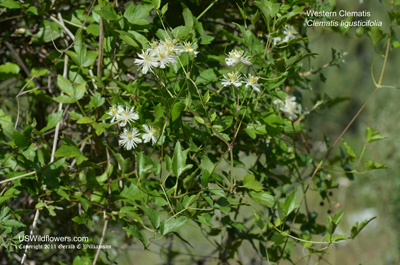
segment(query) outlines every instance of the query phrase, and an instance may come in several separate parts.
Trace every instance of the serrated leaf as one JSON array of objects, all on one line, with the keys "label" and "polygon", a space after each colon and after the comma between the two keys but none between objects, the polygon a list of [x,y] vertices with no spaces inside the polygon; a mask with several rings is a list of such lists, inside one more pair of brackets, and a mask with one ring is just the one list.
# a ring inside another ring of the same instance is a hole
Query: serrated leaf
[{"label": "serrated leaf", "polygon": [[365,137],[368,143],[381,140],[386,138],[388,137],[381,136],[378,131],[376,131],[373,129],[368,127],[366,128]]},{"label": "serrated leaf", "polygon": [[190,10],[185,4],[181,3],[183,10],[182,14],[184,19],[185,26],[192,28],[194,24],[193,16]]},{"label": "serrated leaf", "polygon": [[19,132],[20,131],[15,130],[13,133],[13,137],[12,135],[15,145],[16,143],[16,146],[22,149],[23,149],[27,148],[30,144],[29,139],[30,138],[26,136]]},{"label": "serrated leaf", "polygon": [[149,219],[155,229],[158,229],[160,226],[160,217],[158,213],[154,210],[149,208],[143,207],[140,208],[145,212]]},{"label": "serrated leaf", "polygon": [[131,235],[132,235],[136,238],[140,240],[145,248],[146,248],[147,244],[147,239],[144,233],[143,232],[138,230],[137,227],[133,226],[129,227],[123,227],[123,229],[127,232],[128,236]]},{"label": "serrated leaf", "polygon": [[371,27],[371,28],[368,32],[368,36],[370,37],[373,42],[374,46],[381,40],[387,35],[382,31],[382,29],[380,27],[376,26],[377,27]]},{"label": "serrated leaf", "polygon": [[367,170],[380,169],[384,169],[389,168],[385,165],[371,160],[364,162],[364,168]]},{"label": "serrated leaf", "polygon": [[275,202],[275,198],[268,192],[252,192],[254,191],[250,192],[250,196],[257,202],[264,204],[268,207],[271,208],[274,206]]},{"label": "serrated leaf", "polygon": [[248,174],[244,176],[243,185],[244,188],[251,189],[257,191],[257,192],[262,190],[263,188],[263,187],[260,182],[256,180],[254,175],[250,174]]},{"label": "serrated leaf", "polygon": [[119,19],[119,17],[116,13],[114,9],[108,1],[101,1],[102,5],[101,9],[97,10],[94,10],[94,12],[101,16],[103,18],[107,20],[115,20]]},{"label": "serrated leaf", "polygon": [[359,224],[357,221],[356,224],[354,224],[351,230],[351,238],[354,239],[365,227],[367,225],[373,220],[377,217],[372,217],[371,219],[365,220]]},{"label": "serrated leaf", "polygon": [[161,222],[161,226],[160,231],[162,235],[166,235],[166,234],[178,231],[188,220],[187,218],[183,217],[179,218],[173,218],[168,220],[164,220]]},{"label": "serrated leaf", "polygon": [[71,158],[75,158],[78,165],[85,161],[89,159],[83,155],[82,154],[77,146],[73,144],[73,142],[69,140],[65,139],[64,140],[65,144],[63,145],[55,152],[54,157],[60,157]]},{"label": "serrated leaf", "polygon": [[153,6],[151,5],[135,5],[132,3],[126,10],[124,13],[124,17],[128,20],[128,22],[132,24],[143,25],[150,23],[145,20],[145,18],[149,16],[151,11],[153,10]]}]

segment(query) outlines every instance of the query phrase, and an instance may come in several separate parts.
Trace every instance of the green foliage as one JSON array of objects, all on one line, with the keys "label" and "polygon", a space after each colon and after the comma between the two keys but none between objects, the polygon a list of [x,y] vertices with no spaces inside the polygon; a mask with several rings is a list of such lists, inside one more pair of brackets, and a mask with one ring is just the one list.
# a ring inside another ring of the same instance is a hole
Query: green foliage
[{"label": "green foliage", "polygon": [[[83,1],[25,4],[19,1],[0,1],[7,17],[1,21],[8,30],[0,36],[26,55],[15,61],[15,48],[3,53],[0,64],[0,78],[4,87],[12,81],[16,90],[6,90],[17,98],[0,108],[0,183],[2,188],[0,220],[2,255],[9,264],[16,264],[14,254],[22,256],[24,252],[16,247],[18,237],[29,233],[33,218],[38,218],[32,228],[35,234],[50,234],[54,236],[89,236],[90,243],[113,245],[113,250],[102,249],[99,257],[94,249],[77,249],[66,252],[27,252],[28,259],[33,257],[43,264],[99,264],[118,263],[120,251],[138,243],[150,252],[155,244],[162,245],[163,257],[171,264],[178,264],[178,256],[185,264],[206,262],[199,255],[209,254],[221,264],[244,263],[253,256],[259,262],[292,261],[295,245],[302,245],[305,255],[319,255],[337,241],[355,237],[372,219],[353,226],[349,237],[335,233],[345,214],[339,209],[337,213],[313,212],[304,206],[308,190],[315,190],[323,200],[330,201],[327,194],[338,187],[337,178],[343,174],[330,168],[340,166],[351,180],[357,172],[368,144],[385,138],[371,128],[366,128],[364,149],[359,156],[344,140],[340,156],[320,161],[320,155],[309,148],[312,141],[306,123],[310,113],[334,106],[343,99],[318,99],[314,106],[309,106],[302,93],[312,91],[307,75],[319,73],[323,68],[311,72],[307,65],[319,55],[309,50],[304,12],[308,7],[329,8],[317,1],[243,1],[166,1],[155,0],[131,1],[93,1],[93,8]],[[389,34],[373,28],[365,31],[376,46]],[[197,238],[187,236],[191,228],[204,237],[207,246],[198,250]],[[384,168],[383,164],[369,160],[363,163],[365,171]],[[342,59],[333,50],[331,66]],[[246,253],[244,241],[253,248],[254,253]],[[172,242],[180,242],[194,250],[187,250]]]}]

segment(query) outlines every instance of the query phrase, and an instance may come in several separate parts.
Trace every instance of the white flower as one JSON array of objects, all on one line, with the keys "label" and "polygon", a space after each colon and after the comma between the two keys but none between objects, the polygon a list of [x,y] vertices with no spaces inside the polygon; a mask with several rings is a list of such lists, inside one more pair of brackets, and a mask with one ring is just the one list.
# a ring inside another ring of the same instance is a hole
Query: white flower
[{"label": "white flower", "polygon": [[118,118],[119,117],[117,116],[121,114],[120,109],[121,111],[121,106],[120,106],[115,105],[111,106],[108,112],[106,113],[112,117],[111,123],[112,123]]},{"label": "white flower", "polygon": [[139,69],[141,69],[143,74],[145,74],[149,71],[152,71],[153,66],[154,67],[158,67],[159,65],[159,63],[152,53],[151,55],[150,50],[144,50],[146,51],[142,51],[142,54],[138,54],[139,57],[143,59],[135,59],[134,63],[139,66]]},{"label": "white flower", "polygon": [[170,64],[175,64],[176,62],[176,58],[175,54],[170,51],[165,49],[165,47],[161,46],[160,45],[157,49],[156,54],[156,59],[157,59],[159,63],[159,67],[163,69]]},{"label": "white flower", "polygon": [[281,37],[276,37],[274,38],[273,39],[273,44],[275,47],[277,43],[281,42]]},{"label": "white flower", "polygon": [[157,51],[158,45],[159,47],[159,42],[157,41],[152,41],[154,42],[150,43],[150,48],[147,49],[152,56],[156,56],[155,55]]},{"label": "white flower", "polygon": [[181,50],[183,51],[181,52],[187,52],[193,56],[196,57],[199,52],[198,51],[194,51],[198,48],[198,46],[196,42],[190,43],[192,42],[187,42],[185,41],[182,46]]},{"label": "white flower", "polygon": [[294,121],[292,120],[296,119],[298,116],[295,114],[300,112],[300,107],[297,103],[296,101],[296,97],[292,96],[293,97],[286,96],[285,101],[284,103],[282,100],[278,99],[274,101],[274,104],[280,105],[280,111],[282,111],[288,119]]},{"label": "white flower", "polygon": [[232,50],[234,51],[228,52],[230,53],[226,55],[228,56],[225,60],[226,64],[229,66],[235,66],[239,63],[241,62],[247,65],[251,65],[252,63],[247,59],[250,58],[242,55],[244,55],[244,51]]},{"label": "white flower", "polygon": [[151,141],[153,146],[154,145],[155,145],[157,141],[157,139],[155,135],[156,131],[155,129],[148,125],[143,125],[143,130],[144,128],[145,132],[142,136],[143,142],[146,143]]},{"label": "white flower", "polygon": [[139,118],[138,113],[134,111],[134,107],[133,106],[130,110],[127,106],[125,109],[121,106],[118,106],[118,111],[119,113],[116,118],[119,123],[120,121],[120,126],[123,127],[129,122],[131,121],[138,120]]},{"label": "white flower", "polygon": [[238,74],[237,72],[234,73],[228,73],[227,75],[223,75],[223,79],[220,80],[224,82],[220,83],[224,86],[234,85],[234,86],[238,87],[242,85],[242,84],[239,72]]},{"label": "white flower", "polygon": [[137,128],[132,128],[131,130],[124,128],[124,130],[120,135],[119,145],[124,147],[127,150],[131,150],[132,148],[136,148],[137,144],[142,142],[142,140],[138,137],[139,132]]},{"label": "white flower", "polygon": [[283,40],[284,42],[288,42],[288,41],[296,38],[295,35],[296,33],[297,35],[297,33],[293,26],[286,26],[283,33],[284,33],[285,37]]},{"label": "white flower", "polygon": [[248,77],[246,77],[244,78],[246,86],[245,87],[251,86],[255,91],[259,93],[260,91],[261,84],[257,84],[259,77],[253,76],[250,74],[249,73]]},{"label": "white flower", "polygon": [[169,55],[172,54],[180,55],[182,51],[181,50],[179,47],[178,42],[180,42],[176,39],[168,39],[165,41],[160,41],[159,48],[161,48],[162,47]]}]

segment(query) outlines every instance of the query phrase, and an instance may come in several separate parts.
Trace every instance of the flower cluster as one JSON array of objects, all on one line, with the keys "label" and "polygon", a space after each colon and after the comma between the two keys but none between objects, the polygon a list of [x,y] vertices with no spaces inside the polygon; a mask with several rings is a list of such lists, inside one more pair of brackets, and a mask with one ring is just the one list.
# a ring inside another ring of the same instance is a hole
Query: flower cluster
[{"label": "flower cluster", "polygon": [[[247,89],[250,85],[256,92],[260,92],[261,84],[258,84],[259,77],[253,76],[249,74],[242,79],[240,72],[233,72],[225,74],[221,80],[222,86],[227,86],[232,85],[236,87],[240,87],[244,83]],[[248,56],[244,56],[244,51],[234,50],[227,54],[225,61],[228,66],[235,66],[240,63],[247,65],[253,65],[250,61]]]},{"label": "flower cluster", "polygon": [[[134,127],[130,128],[124,128],[123,132],[120,134],[119,145],[123,147],[127,150],[135,149],[139,143],[144,143],[151,142],[153,146],[157,143],[156,130],[149,125],[142,125],[144,133],[141,133],[138,128]],[[112,124],[115,120],[121,127],[125,127],[127,124],[131,125],[131,122],[138,121],[139,117],[138,113],[134,111],[134,107],[130,108],[128,107],[124,108],[119,105],[113,105],[106,114],[110,115]]]},{"label": "flower cluster", "polygon": [[240,87],[244,82],[246,89],[250,86],[257,92],[259,93],[260,91],[261,84],[258,84],[258,81],[259,77],[253,76],[250,73],[248,76],[244,76],[243,81],[241,75],[241,74],[237,72],[233,72],[231,73],[227,73],[225,76],[224,74],[222,80],[221,78],[222,84],[221,82],[222,86],[226,86],[233,85],[236,87]]},{"label": "flower cluster", "polygon": [[140,57],[133,62],[138,65],[143,74],[147,74],[149,71],[153,73],[153,68],[159,68],[164,69],[169,66],[177,63],[178,56],[185,52],[186,52],[195,57],[196,57],[198,53],[196,50],[198,46],[196,42],[186,42],[181,43],[176,39],[168,39],[164,41],[162,40],[155,41],[151,43],[149,48],[142,50],[142,53],[137,55]]},{"label": "flower cluster", "polygon": [[298,117],[297,114],[299,114],[301,112],[300,107],[301,109],[301,105],[297,104],[296,99],[296,97],[292,96],[293,97],[287,96],[286,97],[284,103],[282,100],[278,99],[277,99],[273,102],[280,107],[279,110],[282,111],[287,118],[292,121],[296,119]]},{"label": "flower cluster", "polygon": [[253,64],[249,61],[249,57],[248,56],[244,56],[244,51],[234,50],[227,54],[227,59],[226,57],[225,61],[228,66],[235,66],[241,62],[242,63],[247,65],[251,65]]},{"label": "flower cluster", "polygon": [[296,38],[296,36],[294,35],[298,34],[296,30],[295,30],[293,26],[286,26],[283,32],[283,34],[286,36],[283,39],[283,41],[281,37],[277,37],[273,38],[273,45],[275,46],[276,44],[282,42],[280,41],[287,42]]}]

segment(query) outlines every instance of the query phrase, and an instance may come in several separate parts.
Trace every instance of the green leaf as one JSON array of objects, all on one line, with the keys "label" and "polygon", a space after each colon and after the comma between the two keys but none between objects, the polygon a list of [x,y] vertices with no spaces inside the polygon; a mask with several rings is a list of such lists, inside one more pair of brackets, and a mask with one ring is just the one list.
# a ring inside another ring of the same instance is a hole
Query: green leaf
[{"label": "green leaf", "polygon": [[74,88],[74,97],[76,100],[76,101],[81,99],[84,95],[86,92],[86,82],[80,84],[75,87]]},{"label": "green leaf", "polygon": [[286,62],[286,69],[288,69],[293,66],[295,65],[304,59],[312,56],[319,55],[316,53],[310,53],[308,54],[298,54],[294,56],[289,58]]},{"label": "green leaf", "polygon": [[104,104],[105,100],[106,99],[102,97],[100,93],[96,91],[94,96],[91,96],[90,98],[89,107],[95,109],[102,106]]},{"label": "green leaf", "polygon": [[183,217],[179,218],[173,218],[168,220],[164,220],[161,222],[161,226],[160,231],[162,235],[166,235],[166,234],[178,231],[188,220],[187,218]]},{"label": "green leaf", "polygon": [[147,239],[144,233],[143,232],[138,230],[136,226],[131,226],[129,227],[123,227],[123,229],[127,232],[128,236],[131,235],[132,235],[136,238],[140,240],[145,248],[146,248],[147,244]]},{"label": "green leaf", "polygon": [[260,182],[256,180],[254,175],[250,174],[248,174],[244,176],[243,185],[244,188],[251,189],[257,191],[257,192],[262,190],[263,188],[263,187]]},{"label": "green leaf", "polygon": [[172,31],[174,38],[181,39],[187,38],[191,30],[191,28],[187,26],[179,26],[175,28]]},{"label": "green leaf", "polygon": [[10,9],[18,9],[22,8],[22,4],[17,1],[11,0],[2,0],[0,4],[0,6],[2,6],[6,7]]},{"label": "green leaf", "polygon": [[185,25],[186,26],[190,28],[192,28],[194,24],[193,16],[190,10],[185,4],[181,3],[183,10],[182,14],[184,19]]},{"label": "green leaf", "polygon": [[137,172],[140,179],[144,179],[146,176],[152,172],[153,165],[151,159],[143,154],[143,152],[140,152],[137,158]]},{"label": "green leaf", "polygon": [[379,27],[377,26],[375,27],[371,27],[370,31],[369,29],[368,35],[371,39],[373,42],[374,46],[387,35],[382,31],[383,30]]},{"label": "green leaf", "polygon": [[368,127],[366,128],[365,137],[368,143],[381,140],[386,138],[388,137],[381,136],[378,131],[376,131],[373,129]]},{"label": "green leaf", "polygon": [[93,123],[93,119],[89,117],[84,117],[80,118],[80,119],[75,122],[81,124]]},{"label": "green leaf", "polygon": [[92,126],[95,130],[96,135],[100,136],[102,134],[106,131],[104,130],[110,127],[110,124],[104,123],[100,123],[94,122],[93,121]]},{"label": "green leaf", "polygon": [[85,54],[87,55],[84,57],[80,66],[83,67],[88,67],[92,66],[95,62],[97,58],[98,54],[98,52],[96,51],[89,51]]},{"label": "green leaf", "polygon": [[342,211],[338,213],[333,216],[332,221],[336,226],[339,225],[339,224],[341,221],[344,215],[344,212]]},{"label": "green leaf", "polygon": [[174,121],[178,119],[180,117],[181,113],[185,108],[186,107],[184,103],[180,101],[176,102],[173,106],[171,111],[171,115],[172,121]]},{"label": "green leaf", "polygon": [[0,111],[0,126],[4,134],[5,135],[9,138],[11,139],[13,134],[14,128],[14,124],[13,124],[11,115],[7,115],[1,108]]},{"label": "green leaf", "polygon": [[160,217],[157,211],[153,210],[149,208],[143,207],[140,208],[145,212],[149,219],[155,229],[158,229],[160,226]]},{"label": "green leaf", "polygon": [[103,18],[107,20],[115,20],[119,19],[119,17],[116,13],[114,9],[108,1],[103,1],[101,2],[102,4],[101,9],[97,10],[94,10],[94,12],[101,16]]},{"label": "green leaf", "polygon": [[83,257],[77,256],[73,261],[73,265],[91,265],[92,263],[92,262],[89,257]]},{"label": "green leaf", "polygon": [[6,64],[0,65],[0,80],[6,80],[16,76],[19,74],[20,70],[19,66],[16,64],[8,62],[4,63]]},{"label": "green leaf", "polygon": [[48,118],[47,125],[43,128],[36,134],[38,134],[40,135],[49,130],[55,127],[60,121],[62,117],[63,111],[61,110],[57,112],[49,115]]},{"label": "green leaf", "polygon": [[351,230],[351,238],[354,239],[370,222],[376,218],[377,217],[372,217],[371,219],[365,220],[359,224],[357,221],[353,226]]},{"label": "green leaf", "polygon": [[274,206],[275,202],[275,198],[268,192],[252,192],[254,191],[250,192],[250,196],[257,202],[265,204],[267,207],[271,208]]},{"label": "green leaf", "polygon": [[58,77],[57,83],[59,87],[66,95],[61,96],[54,98],[55,101],[63,103],[74,103],[82,98],[86,92],[86,82],[84,82],[76,86],[73,86],[71,82],[60,75]]},{"label": "green leaf", "polygon": [[64,76],[58,75],[57,80],[57,84],[60,89],[66,94],[69,96],[72,96],[74,91],[73,92],[73,87],[71,82],[63,77]]},{"label": "green leaf", "polygon": [[251,19],[251,23],[254,25],[257,23],[260,17],[260,13],[259,10],[257,10],[253,17]]},{"label": "green leaf", "polygon": [[217,71],[212,68],[210,68],[201,72],[199,76],[198,76],[196,80],[196,84],[203,84],[212,82],[218,79],[218,78],[215,72]]},{"label": "green leaf", "polygon": [[26,11],[26,13],[31,13],[35,15],[38,15],[38,12],[36,7],[34,6],[29,7]]},{"label": "green leaf", "polygon": [[23,149],[27,148],[30,144],[29,139],[30,138],[26,136],[19,132],[20,131],[15,130],[13,133],[13,139],[16,146],[22,149]]},{"label": "green leaf", "polygon": [[136,5],[136,6],[132,3],[126,10],[124,13],[124,17],[128,20],[129,23],[139,25],[145,25],[150,23],[144,19],[149,16],[151,11],[153,10],[153,6],[151,5]]},{"label": "green leaf", "polygon": [[49,21],[44,19],[40,26],[39,30],[34,39],[34,40],[38,41],[51,42],[57,39],[61,36],[61,26],[54,22]]},{"label": "green leaf", "polygon": [[161,12],[162,16],[163,15],[167,12],[168,8],[168,3],[167,3],[162,7]]},{"label": "green leaf", "polygon": [[293,210],[297,209],[299,206],[296,201],[296,189],[294,189],[289,195],[286,199],[284,205],[285,206],[286,216],[290,214]]},{"label": "green leaf", "polygon": [[191,168],[192,168],[193,165],[192,164],[186,165],[186,159],[188,150],[182,151],[180,142],[178,141],[175,146],[174,154],[172,160],[172,171],[176,177],[180,177],[182,173],[183,173]]},{"label": "green leaf", "polygon": [[201,45],[207,45],[212,43],[212,41],[216,38],[214,37],[209,35],[205,35],[201,37],[200,42]]},{"label": "green leaf", "polygon": [[82,154],[79,149],[71,140],[65,138],[63,139],[65,143],[64,145],[63,145],[55,152],[54,157],[60,157],[71,158],[75,158],[78,165],[85,161],[89,159],[83,155]]},{"label": "green leaf", "polygon": [[367,170],[380,169],[384,169],[389,168],[385,165],[371,160],[364,162],[364,168]]},{"label": "green leaf", "polygon": [[342,141],[349,157],[350,162],[354,163],[356,159],[356,157],[355,153],[351,147],[342,139]]},{"label": "green leaf", "polygon": [[152,1],[154,8],[158,10],[160,8],[161,4],[161,0],[152,0]]},{"label": "green leaf", "polygon": [[263,16],[263,20],[264,19],[267,26],[268,27],[269,27],[271,19],[271,17],[269,9],[264,5],[263,1],[255,1],[254,4],[261,12]]},{"label": "green leaf", "polygon": [[203,118],[196,116],[194,118],[197,122],[201,124],[205,124],[205,122]]}]

